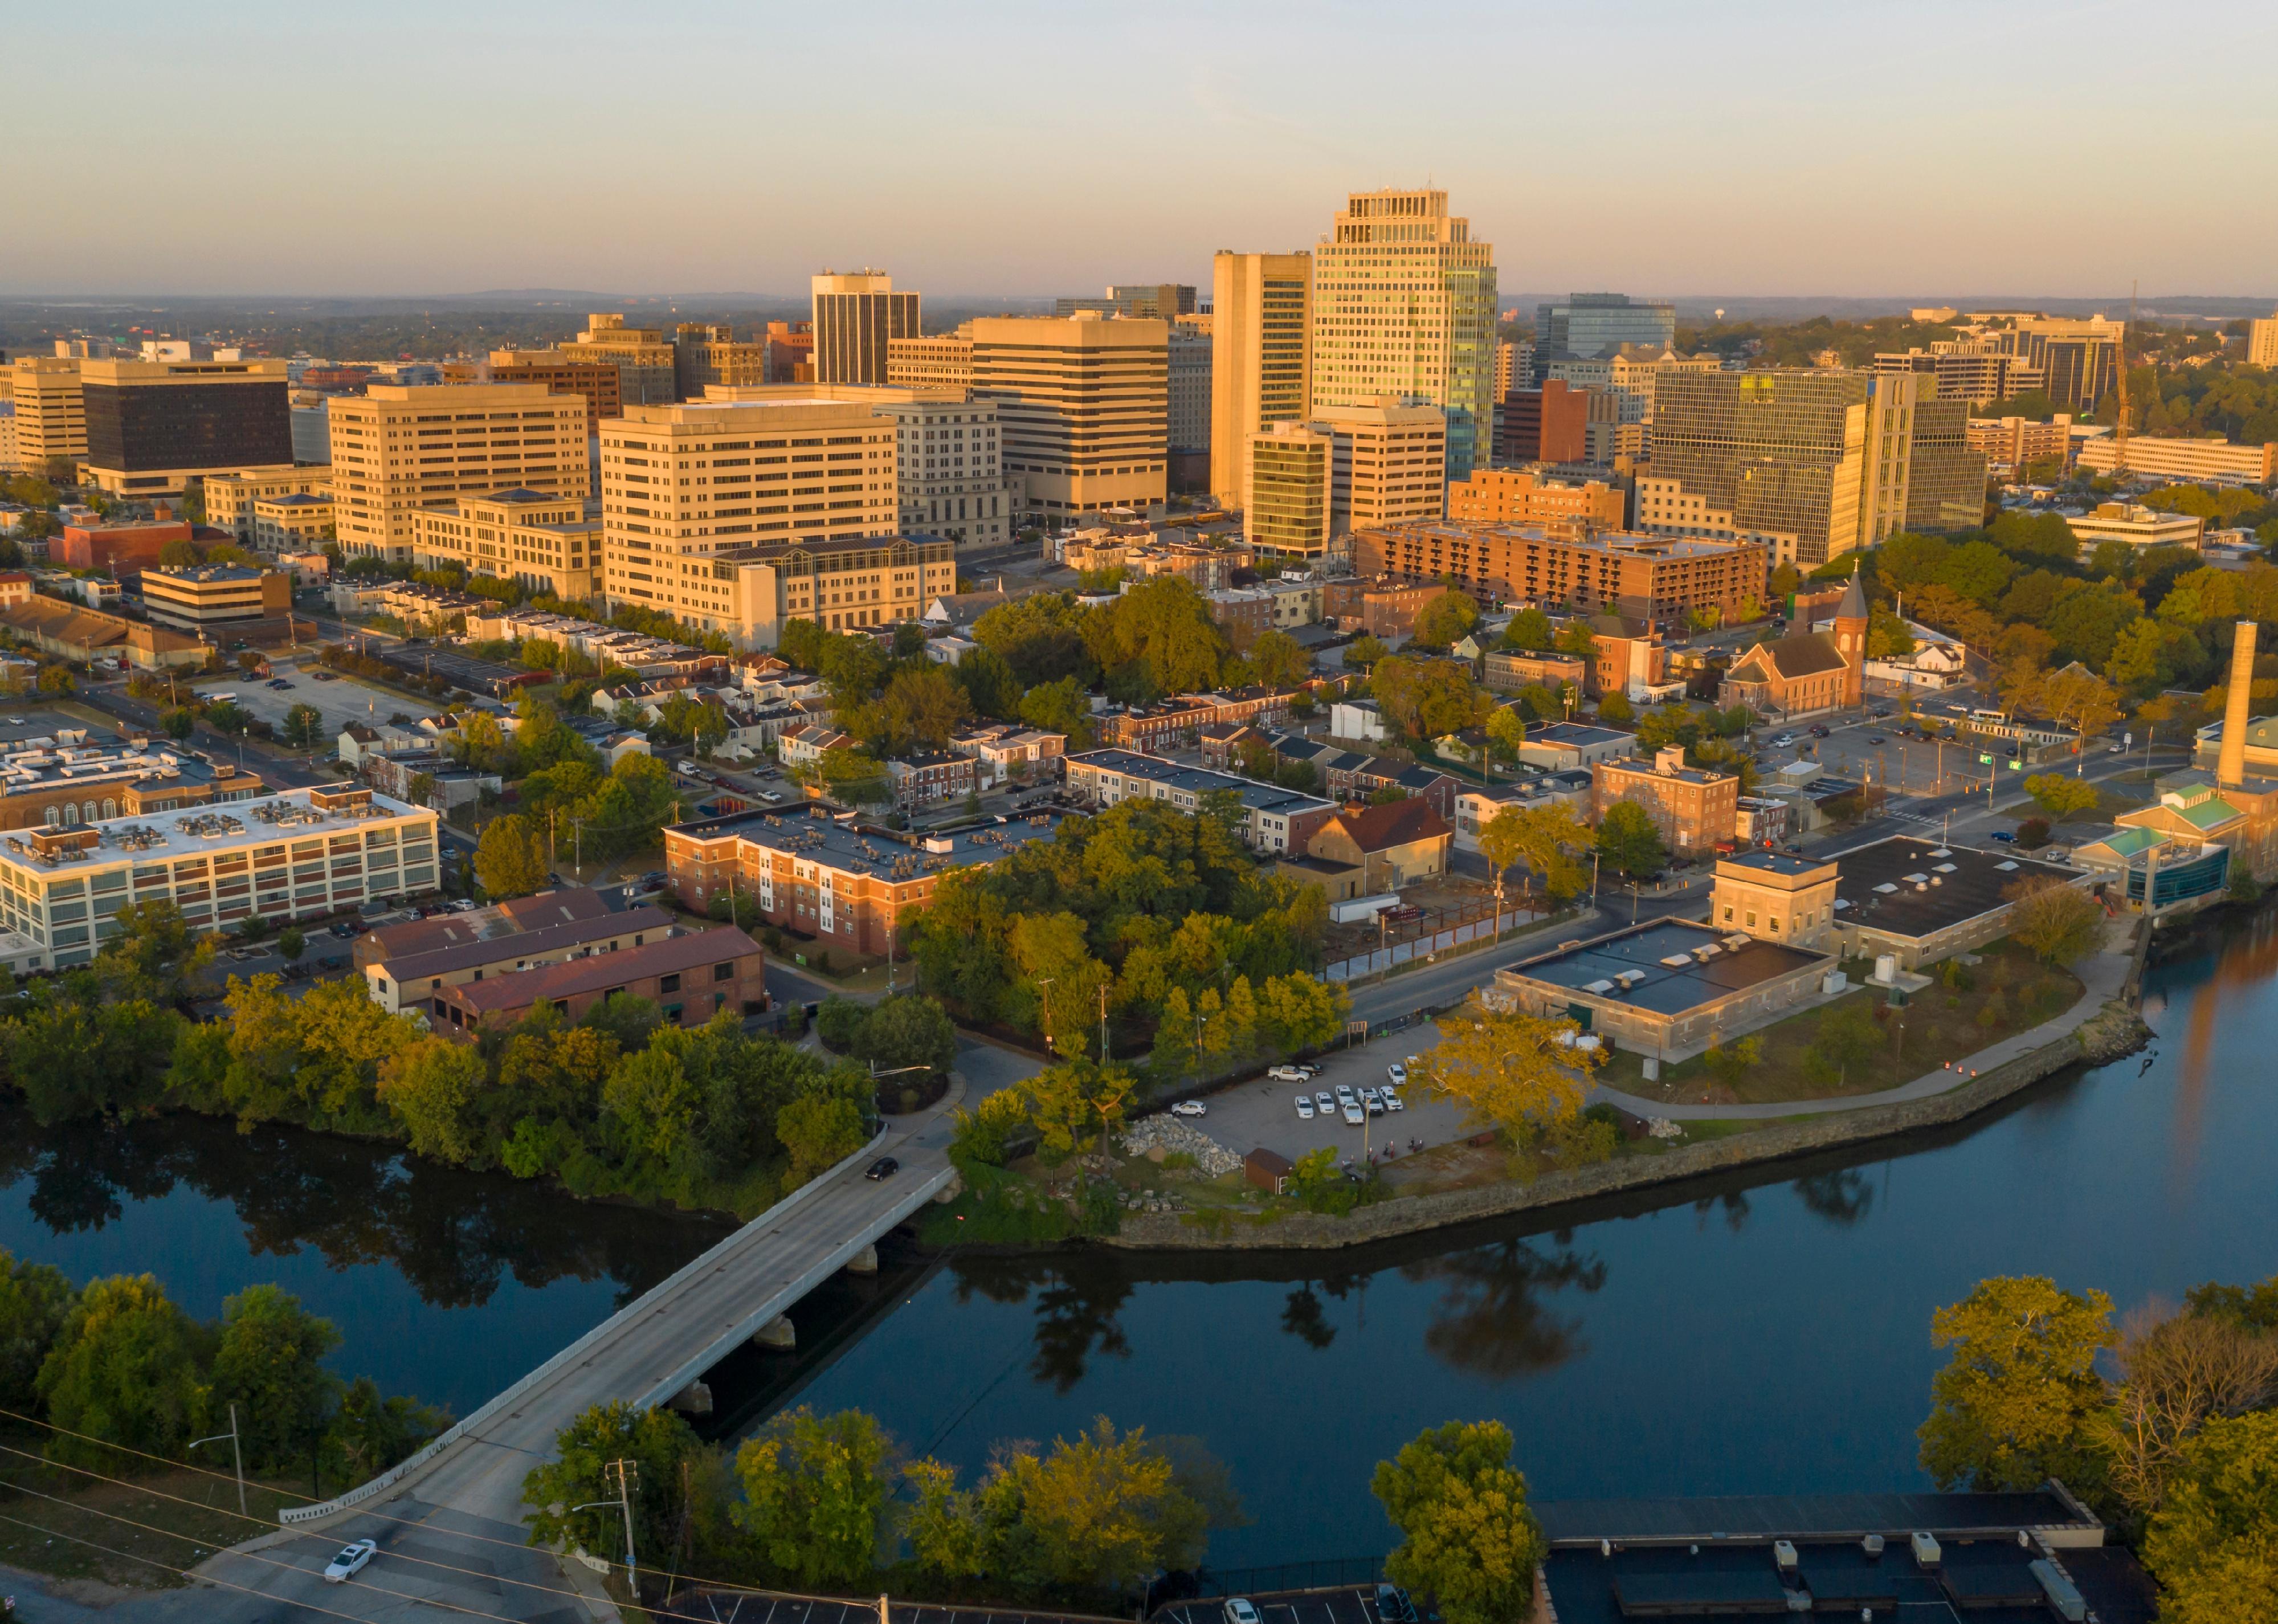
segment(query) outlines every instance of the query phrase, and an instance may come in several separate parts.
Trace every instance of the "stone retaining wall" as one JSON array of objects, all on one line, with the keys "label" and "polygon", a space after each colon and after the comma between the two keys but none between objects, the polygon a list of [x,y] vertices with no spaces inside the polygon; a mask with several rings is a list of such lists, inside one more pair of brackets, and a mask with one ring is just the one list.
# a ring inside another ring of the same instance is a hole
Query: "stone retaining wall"
[{"label": "stone retaining wall", "polygon": [[1394,1199],[1358,1209],[1349,1217],[1296,1212],[1261,1222],[1237,1217],[1220,1232],[1167,1214],[1126,1215],[1120,1234],[1102,1238],[1103,1244],[1137,1249],[1228,1250],[1341,1247],[1696,1177],[1963,1121],[2074,1063],[2102,1064],[2134,1051],[2151,1034],[2131,1007],[2115,1000],[2070,1035],[1993,1069],[1941,1095],[1771,1124],[1731,1137],[1678,1146],[1659,1156],[1624,1157],[1590,1167],[1551,1172],[1525,1184],[1509,1182]]}]

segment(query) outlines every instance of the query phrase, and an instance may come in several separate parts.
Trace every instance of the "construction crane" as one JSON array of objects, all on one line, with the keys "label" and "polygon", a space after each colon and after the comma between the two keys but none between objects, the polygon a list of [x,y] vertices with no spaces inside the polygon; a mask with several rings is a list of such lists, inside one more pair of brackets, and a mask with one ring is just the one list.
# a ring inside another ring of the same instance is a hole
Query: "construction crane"
[{"label": "construction crane", "polygon": [[2115,431],[2114,468],[2115,479],[2128,469],[2127,452],[2130,424],[2129,384],[2128,337],[2136,326],[2138,283],[2131,279],[2131,295],[2127,324],[2122,330],[2118,347],[2118,419]]}]

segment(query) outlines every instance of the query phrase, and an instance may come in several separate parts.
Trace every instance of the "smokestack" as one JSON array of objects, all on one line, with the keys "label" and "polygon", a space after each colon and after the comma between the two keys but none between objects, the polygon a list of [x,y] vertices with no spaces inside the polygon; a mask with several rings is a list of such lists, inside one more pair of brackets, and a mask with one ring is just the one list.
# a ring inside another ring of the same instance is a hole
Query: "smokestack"
[{"label": "smokestack", "polygon": [[2250,618],[2236,622],[2228,697],[2217,775],[2220,787],[2241,786],[2244,783],[2245,739],[2248,726],[2250,693],[2256,649],[2257,623]]}]

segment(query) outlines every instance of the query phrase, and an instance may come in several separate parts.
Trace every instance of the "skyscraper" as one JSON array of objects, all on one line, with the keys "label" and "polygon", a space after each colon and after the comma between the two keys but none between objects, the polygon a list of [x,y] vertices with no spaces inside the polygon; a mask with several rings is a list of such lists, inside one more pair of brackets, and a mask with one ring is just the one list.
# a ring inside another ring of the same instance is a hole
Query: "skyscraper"
[{"label": "skyscraper", "polygon": [[914,337],[920,333],[920,295],[915,291],[894,292],[891,275],[868,268],[860,273],[825,272],[812,278],[814,380],[822,383],[884,385],[888,380],[887,345],[891,339]]},{"label": "skyscraper", "polygon": [[620,374],[620,405],[669,403],[677,398],[676,356],[674,346],[666,341],[661,329],[627,327],[623,313],[599,312],[588,315],[588,327],[578,333],[576,343],[561,345],[561,349],[574,361],[587,363],[605,362],[616,367]]},{"label": "skyscraper", "polygon": [[1387,395],[1410,397],[1441,408],[1447,418],[1447,474],[1460,479],[1487,456],[1492,425],[1496,333],[1496,285],[1491,245],[1471,240],[1467,218],[1451,216],[1442,190],[1392,189],[1352,195],[1314,252],[1311,307],[1313,409],[1361,404]]},{"label": "skyscraper", "polygon": [[555,394],[544,383],[495,383],[424,387],[371,385],[363,396],[336,396],[328,402],[335,521],[340,545],[350,555],[409,563],[420,508],[517,487],[582,501],[590,487],[589,408],[583,395]]},{"label": "skyscraper", "polygon": [[288,384],[284,360],[153,362],[112,359],[80,363],[87,448],[85,465],[89,480],[114,496],[168,494],[184,490],[188,480],[210,471],[293,465]]},{"label": "skyscraper", "polygon": [[1211,406],[1211,486],[1219,502],[1237,507],[1247,499],[1250,437],[1279,423],[1303,418],[1311,400],[1310,253],[1220,253],[1214,257]]},{"label": "skyscraper", "polygon": [[1166,501],[1167,477],[1167,322],[1149,318],[989,318],[971,322],[973,395],[998,404],[1005,473],[1024,482],[1027,510],[1063,518],[1121,506],[1148,511]]},{"label": "skyscraper", "polygon": [[1574,294],[1563,303],[1550,302],[1538,305],[1535,354],[1541,358],[1568,356],[1590,357],[1623,344],[1668,347],[1673,342],[1676,321],[1673,303],[1637,302],[1625,294]]}]

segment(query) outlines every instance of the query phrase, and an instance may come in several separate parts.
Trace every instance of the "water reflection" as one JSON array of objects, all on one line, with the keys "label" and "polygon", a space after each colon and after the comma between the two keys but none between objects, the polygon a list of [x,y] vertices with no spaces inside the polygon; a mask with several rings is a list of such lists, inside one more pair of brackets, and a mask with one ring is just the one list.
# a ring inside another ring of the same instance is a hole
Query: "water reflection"
[{"label": "water reflection", "polygon": [[[272,1126],[240,1135],[225,1124],[184,1115],[118,1124],[83,1121],[42,1130],[14,1114],[0,1114],[0,1185],[20,1186],[26,1209],[50,1234],[75,1235],[119,1223],[131,1205],[164,1199],[180,1187],[233,1207],[251,1253],[284,1257],[310,1246],[336,1271],[372,1263],[393,1264],[430,1306],[477,1308],[489,1302],[508,1275],[523,1287],[538,1288],[560,1280],[612,1280],[622,1306],[727,1231],[725,1223],[577,1202],[554,1191],[494,1175],[472,1174],[404,1158],[389,1147]],[[153,1258],[161,1273],[172,1260]]]},{"label": "water reflection", "polygon": [[1716,1195],[1703,1197],[1693,1202],[1693,1207],[1698,1219],[1697,1229],[1706,1230],[1709,1215],[1722,1209],[1728,1227],[1734,1235],[1740,1233],[1753,1208],[1746,1191],[1733,1190]]},{"label": "water reflection", "polygon": [[1798,1179],[1793,1187],[1808,1210],[1839,1227],[1850,1227],[1862,1221],[1872,1209],[1875,1191],[1867,1174],[1857,1167],[1824,1171]]},{"label": "water reflection", "polygon": [[1550,1369],[1585,1350],[1579,1316],[1556,1313],[1545,1297],[1570,1289],[1594,1294],[1605,1285],[1609,1273],[1602,1260],[1563,1245],[1546,1252],[1526,1239],[1514,1238],[1403,1266],[1400,1273],[1410,1282],[1442,1287],[1424,1333],[1424,1345],[1436,1357],[1460,1370],[1500,1381]]},{"label": "water reflection", "polygon": [[1117,1260],[1078,1252],[1064,1257],[959,1256],[953,1264],[960,1302],[978,1294],[992,1301],[1018,1304],[1034,1291],[1036,1298],[1036,1352],[1029,1368],[1036,1381],[1066,1394],[1082,1381],[1094,1354],[1128,1358],[1130,1345],[1117,1316],[1132,1294],[1135,1285]]}]

